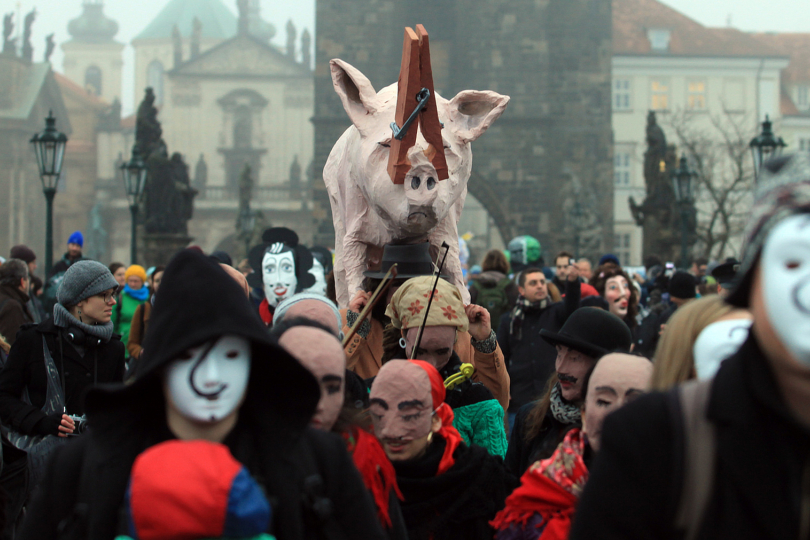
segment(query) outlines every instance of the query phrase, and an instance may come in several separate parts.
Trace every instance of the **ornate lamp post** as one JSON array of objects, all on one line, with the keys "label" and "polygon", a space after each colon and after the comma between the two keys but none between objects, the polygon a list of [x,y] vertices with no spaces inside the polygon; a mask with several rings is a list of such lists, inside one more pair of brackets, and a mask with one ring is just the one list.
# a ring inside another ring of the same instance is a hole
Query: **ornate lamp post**
[{"label": "ornate lamp post", "polygon": [[689,169],[686,156],[682,156],[679,161],[679,166],[673,173],[672,179],[674,192],[681,216],[681,268],[688,268],[688,237],[689,233],[688,228],[689,216],[694,204],[693,185],[693,180],[697,175],[695,172]]},{"label": "ornate lamp post", "polygon": [[250,244],[255,226],[256,220],[256,216],[249,206],[242,209],[239,216],[239,227],[245,242],[245,256],[248,257],[250,249]]},{"label": "ornate lamp post", "polygon": [[53,202],[56,192],[56,186],[62,170],[66,145],[68,138],[65,134],[56,130],[55,125],[56,120],[50,110],[49,115],[46,119],[46,126],[44,131],[33,136],[30,141],[33,144],[45,196],[47,209],[46,224],[45,273],[49,273],[52,266],[53,250]]},{"label": "ornate lamp post", "polygon": [[136,264],[137,250],[136,236],[137,232],[136,228],[139,206],[142,201],[146,183],[147,173],[147,168],[141,157],[137,144],[133,146],[130,161],[121,165],[125,189],[131,212],[131,247],[130,264]]},{"label": "ornate lamp post", "polygon": [[767,114],[765,120],[762,124],[762,132],[751,140],[749,144],[753,157],[754,165],[755,182],[758,182],[760,170],[764,162],[779,156],[784,148],[787,146],[783,139],[775,136],[772,130],[772,124]]}]

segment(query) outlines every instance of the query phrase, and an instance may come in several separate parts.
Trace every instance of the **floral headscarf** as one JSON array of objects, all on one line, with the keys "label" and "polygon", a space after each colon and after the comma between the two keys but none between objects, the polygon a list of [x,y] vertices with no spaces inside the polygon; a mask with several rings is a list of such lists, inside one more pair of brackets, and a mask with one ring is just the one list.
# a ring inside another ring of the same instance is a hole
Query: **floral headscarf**
[{"label": "floral headscarf", "polygon": [[[436,278],[430,276],[422,276],[410,279],[403,284],[393,296],[390,304],[386,310],[386,314],[391,320],[393,326],[398,329],[405,329],[421,326],[430,296],[431,288]],[[469,327],[469,321],[466,315],[461,295],[457,288],[440,278],[433,292],[433,298],[427,319],[426,326],[455,326],[459,332],[466,332]]]}]

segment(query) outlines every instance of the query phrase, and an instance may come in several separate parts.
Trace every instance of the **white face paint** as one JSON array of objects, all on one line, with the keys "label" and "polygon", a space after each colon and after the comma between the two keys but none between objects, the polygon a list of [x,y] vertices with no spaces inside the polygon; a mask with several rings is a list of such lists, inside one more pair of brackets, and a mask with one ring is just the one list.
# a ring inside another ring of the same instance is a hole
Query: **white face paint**
[{"label": "white face paint", "polygon": [[313,257],[313,265],[309,272],[311,274],[315,277],[315,285],[304,290],[307,292],[326,296],[326,292],[327,286],[325,278],[325,274],[323,266],[317,258]]},{"label": "white face paint", "polygon": [[810,215],[803,214],[786,218],[771,231],[764,244],[761,258],[762,280],[765,305],[769,320],[777,335],[796,361],[810,367]]},{"label": "white face paint", "polygon": [[265,253],[262,263],[262,273],[265,296],[270,306],[274,307],[287,298],[295,294],[297,282],[293,253],[289,251],[280,252],[287,247],[280,243],[276,243]]},{"label": "white face paint", "polygon": [[189,350],[171,363],[166,371],[166,384],[171,401],[176,409],[188,419],[199,422],[217,422],[230,415],[241,403],[246,391],[250,372],[251,352],[250,344],[246,338],[230,335]]},{"label": "white face paint", "polygon": [[706,379],[713,377],[720,366],[721,362],[735,353],[747,338],[752,321],[748,319],[734,319],[730,320],[722,320],[708,325],[700,334],[694,344],[693,349],[694,361],[698,379]]}]

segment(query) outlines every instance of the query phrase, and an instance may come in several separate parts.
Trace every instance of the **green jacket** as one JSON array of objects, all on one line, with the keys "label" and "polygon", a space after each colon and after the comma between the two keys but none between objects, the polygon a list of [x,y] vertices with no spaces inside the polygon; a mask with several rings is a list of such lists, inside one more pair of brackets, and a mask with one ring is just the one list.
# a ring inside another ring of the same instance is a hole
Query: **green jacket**
[{"label": "green jacket", "polygon": [[[118,303],[113,309],[113,313],[114,331],[121,335],[121,341],[126,344],[128,340],[132,320],[137,307],[145,302],[134,298],[125,292],[121,292]],[[128,351],[125,357],[129,357]]]}]

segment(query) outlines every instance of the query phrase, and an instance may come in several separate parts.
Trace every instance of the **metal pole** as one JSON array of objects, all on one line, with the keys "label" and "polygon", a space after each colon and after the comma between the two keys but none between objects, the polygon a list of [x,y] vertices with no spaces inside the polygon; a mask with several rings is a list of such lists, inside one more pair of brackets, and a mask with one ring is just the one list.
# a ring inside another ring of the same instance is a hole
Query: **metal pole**
[{"label": "metal pole", "polygon": [[130,264],[136,264],[137,256],[137,247],[136,230],[137,222],[138,206],[134,204],[130,206],[131,216],[131,243]]},{"label": "metal pole", "polygon": [[688,210],[684,204],[681,209],[681,268],[688,271],[688,248],[687,244],[688,228]]},{"label": "metal pole", "polygon": [[45,271],[44,271],[46,280],[53,266],[53,203],[56,192],[56,188],[44,188],[44,194],[46,198],[46,220]]}]

